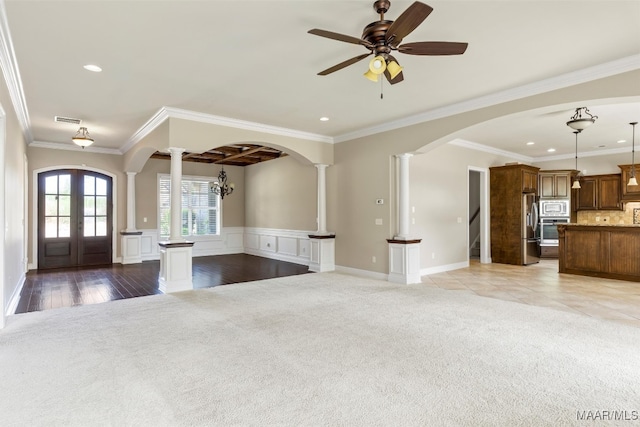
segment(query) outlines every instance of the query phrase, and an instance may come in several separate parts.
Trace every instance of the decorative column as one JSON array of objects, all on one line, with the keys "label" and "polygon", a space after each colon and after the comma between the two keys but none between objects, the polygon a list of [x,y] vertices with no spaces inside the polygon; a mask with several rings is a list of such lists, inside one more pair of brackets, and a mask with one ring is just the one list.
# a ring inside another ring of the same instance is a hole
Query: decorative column
[{"label": "decorative column", "polygon": [[171,174],[170,179],[171,183],[170,202],[170,234],[169,241],[159,242],[160,250],[160,262],[159,289],[165,293],[176,292],[193,289],[192,276],[192,249],[194,242],[189,242],[182,238],[181,231],[181,192],[182,170],[182,154],[186,149],[173,147],[168,149],[171,155]]},{"label": "decorative column", "polygon": [[127,172],[127,225],[126,230],[120,232],[121,236],[122,264],[142,263],[141,248],[141,236],[142,232],[136,230],[135,217],[136,212],[135,205],[135,178],[136,172]]},{"label": "decorative column", "polygon": [[398,167],[399,187],[397,203],[398,205],[398,231],[393,239],[388,239],[389,249],[389,272],[388,281],[405,284],[420,283],[420,245],[421,239],[410,239],[409,234],[410,205],[409,190],[409,160],[412,154],[406,153],[395,156],[398,158]]},{"label": "decorative column", "polygon": [[310,241],[310,257],[309,270],[315,272],[335,271],[335,234],[327,231],[326,224],[326,169],[329,165],[321,164],[315,164],[317,171],[317,230],[315,234],[309,235]]}]

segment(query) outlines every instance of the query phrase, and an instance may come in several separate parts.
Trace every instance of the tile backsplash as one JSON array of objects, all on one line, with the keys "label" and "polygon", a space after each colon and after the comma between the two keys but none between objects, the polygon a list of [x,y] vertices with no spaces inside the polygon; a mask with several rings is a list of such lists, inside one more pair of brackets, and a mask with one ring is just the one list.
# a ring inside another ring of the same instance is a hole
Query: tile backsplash
[{"label": "tile backsplash", "polygon": [[636,224],[640,223],[640,202],[634,202],[632,203],[626,203],[624,211],[613,210],[611,211],[606,210],[588,211],[579,211],[577,214],[577,222],[580,224],[601,224],[605,223],[618,224],[634,224],[634,218]]}]

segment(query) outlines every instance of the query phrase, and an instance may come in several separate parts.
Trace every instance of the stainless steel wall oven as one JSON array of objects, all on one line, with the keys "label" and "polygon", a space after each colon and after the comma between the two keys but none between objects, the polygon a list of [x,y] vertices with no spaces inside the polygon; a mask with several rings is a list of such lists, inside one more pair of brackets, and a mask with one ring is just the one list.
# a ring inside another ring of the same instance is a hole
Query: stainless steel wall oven
[{"label": "stainless steel wall oven", "polygon": [[556,246],[559,244],[559,240],[557,228],[557,224],[569,223],[570,219],[565,217],[561,218],[545,217],[547,218],[541,218],[540,235],[540,242],[541,246]]}]

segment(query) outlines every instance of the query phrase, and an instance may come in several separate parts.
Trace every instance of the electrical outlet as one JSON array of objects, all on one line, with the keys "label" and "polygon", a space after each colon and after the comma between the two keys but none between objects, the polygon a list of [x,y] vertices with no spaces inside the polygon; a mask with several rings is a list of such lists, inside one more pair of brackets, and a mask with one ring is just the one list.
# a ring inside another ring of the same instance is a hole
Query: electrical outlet
[{"label": "electrical outlet", "polygon": [[372,263],[376,263],[377,261],[376,256],[372,256]]},{"label": "electrical outlet", "polygon": [[383,225],[383,219],[381,218],[376,218],[375,221],[375,225]]},{"label": "electrical outlet", "polygon": [[436,258],[436,254],[434,253],[432,253],[432,259],[435,259]]},{"label": "electrical outlet", "polygon": [[144,217],[143,220],[144,223],[148,222],[147,221],[147,217]]}]

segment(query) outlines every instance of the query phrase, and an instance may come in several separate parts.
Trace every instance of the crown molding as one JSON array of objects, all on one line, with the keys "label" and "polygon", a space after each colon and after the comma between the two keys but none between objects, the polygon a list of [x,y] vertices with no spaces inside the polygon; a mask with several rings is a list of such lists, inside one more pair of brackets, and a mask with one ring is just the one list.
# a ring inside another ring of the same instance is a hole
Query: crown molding
[{"label": "crown molding", "polygon": [[334,141],[332,137],[259,123],[208,114],[204,113],[164,106],[141,127],[134,134],[119,150],[124,154],[141,140],[148,135],[168,118],[174,118],[235,128],[307,140],[326,143],[333,143]]},{"label": "crown molding", "polygon": [[335,144],[383,132],[397,129],[450,116],[515,100],[607,77],[635,70],[640,68],[640,53],[616,60],[550,78],[515,88],[502,91],[454,104],[431,110],[411,116],[379,125],[358,130],[334,137]]},{"label": "crown molding", "polygon": [[74,144],[69,144],[52,142],[40,141],[34,141],[29,144],[29,147],[38,148],[54,149],[59,150],[78,151],[91,153],[95,153],[115,155],[122,155],[123,153],[120,149],[115,149],[96,147],[91,146],[84,148],[84,149]]},{"label": "crown molding", "polygon": [[330,143],[334,142],[333,138],[328,136],[292,129],[274,126],[266,124],[213,115],[205,113],[198,112],[170,107],[164,107],[170,118],[184,119],[199,122],[212,124],[265,133],[318,142]]},{"label": "crown molding", "polygon": [[[602,150],[597,150],[582,152],[578,152],[578,158],[595,157],[608,155],[625,154],[629,154],[629,149],[626,147],[622,148],[618,148]],[[559,160],[575,159],[576,155],[574,153],[562,155],[549,156],[533,158],[533,163],[537,163],[541,162]]]},{"label": "crown molding", "polygon": [[145,137],[147,136],[168,118],[170,118],[166,110],[166,107],[162,107],[144,124],[138,129],[120,149],[119,151],[123,154],[130,150],[134,146]]},{"label": "crown molding", "polygon": [[502,156],[512,158],[516,160],[530,163],[534,162],[535,158],[492,147],[458,138],[448,142],[448,144],[462,147],[474,150]]},{"label": "crown molding", "polygon": [[10,97],[20,125],[27,143],[31,143],[33,139],[27,105],[21,80],[20,74],[10,33],[4,1],[0,0],[0,66],[4,75]]}]

